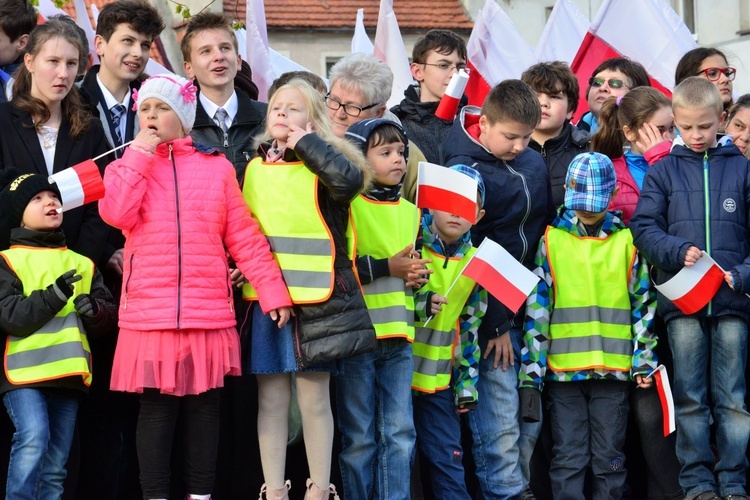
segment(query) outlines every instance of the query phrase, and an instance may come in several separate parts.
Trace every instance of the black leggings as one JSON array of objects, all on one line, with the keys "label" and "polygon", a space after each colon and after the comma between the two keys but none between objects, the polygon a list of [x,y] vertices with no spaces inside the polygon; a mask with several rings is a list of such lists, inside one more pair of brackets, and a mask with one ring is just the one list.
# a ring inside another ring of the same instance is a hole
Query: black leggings
[{"label": "black leggings", "polygon": [[214,483],[219,434],[220,389],[214,389],[201,394],[180,397],[161,394],[157,389],[145,389],[141,396],[136,438],[137,451],[140,469],[140,478],[144,499],[168,498],[170,491],[170,463],[174,433],[179,415],[183,419],[184,425],[182,438],[184,449],[184,479],[187,492],[193,494],[210,494]]}]

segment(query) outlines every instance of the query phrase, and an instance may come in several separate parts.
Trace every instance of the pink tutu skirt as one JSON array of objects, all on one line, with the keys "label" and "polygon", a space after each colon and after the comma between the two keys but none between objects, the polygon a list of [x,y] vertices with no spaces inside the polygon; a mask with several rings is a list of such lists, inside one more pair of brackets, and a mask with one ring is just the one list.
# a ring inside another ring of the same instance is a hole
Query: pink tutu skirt
[{"label": "pink tutu skirt", "polygon": [[120,330],[112,369],[111,390],[142,393],[144,388],[158,388],[162,394],[179,396],[200,394],[214,388],[223,387],[225,375],[241,375],[240,349],[239,336],[234,328],[212,330],[194,329],[144,331],[124,329]]}]

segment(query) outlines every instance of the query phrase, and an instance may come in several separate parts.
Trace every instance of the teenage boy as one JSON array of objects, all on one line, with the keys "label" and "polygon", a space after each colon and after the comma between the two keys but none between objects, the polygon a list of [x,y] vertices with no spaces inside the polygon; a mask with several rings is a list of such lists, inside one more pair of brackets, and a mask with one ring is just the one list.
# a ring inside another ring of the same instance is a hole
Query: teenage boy
[{"label": "teenage boy", "polygon": [[[399,119],[408,136],[420,148],[428,162],[443,165],[445,157],[442,150],[443,143],[452,125],[453,120],[444,120],[436,116],[435,112],[452,77],[457,71],[466,67],[467,54],[465,41],[458,35],[450,31],[436,29],[430,31],[423,37],[418,40],[413,48],[411,70],[413,78],[417,83],[408,87],[405,92],[405,96],[401,103],[390,109]],[[459,105],[459,109],[467,103],[467,98],[463,96]]]},{"label": "teenage boy", "polygon": [[564,197],[564,185],[568,167],[575,156],[589,149],[589,134],[572,125],[570,121],[577,108],[579,99],[579,87],[577,78],[566,63],[558,61],[539,63],[532,66],[523,73],[521,79],[530,86],[536,93],[542,109],[541,121],[532,134],[529,146],[543,156],[549,170],[552,193],[552,201],[555,207],[562,206]]},{"label": "teenage boy", "polygon": [[[500,244],[529,269],[533,268],[534,250],[547,225],[554,217],[554,208],[551,202],[549,176],[545,162],[539,154],[527,147],[532,133],[542,117],[539,101],[532,88],[519,80],[507,80],[492,88],[481,109],[475,106],[464,107],[445,141],[446,166],[460,164],[471,165],[478,170],[484,180],[486,191],[485,215],[472,231],[473,241],[477,247],[485,236]],[[491,295],[487,311],[479,331],[479,339],[482,355],[477,389],[481,403],[468,416],[474,440],[473,450],[477,473],[484,498],[515,498],[521,495],[526,485],[520,464],[526,468],[538,433],[538,424],[534,424],[524,436],[519,429],[518,373],[524,314],[523,307],[516,315]]]},{"label": "teenage boy", "polygon": [[28,0],[0,0],[0,102],[6,102],[6,95],[12,75],[16,69],[23,61],[23,55],[30,33],[37,24],[38,14],[34,8]]}]

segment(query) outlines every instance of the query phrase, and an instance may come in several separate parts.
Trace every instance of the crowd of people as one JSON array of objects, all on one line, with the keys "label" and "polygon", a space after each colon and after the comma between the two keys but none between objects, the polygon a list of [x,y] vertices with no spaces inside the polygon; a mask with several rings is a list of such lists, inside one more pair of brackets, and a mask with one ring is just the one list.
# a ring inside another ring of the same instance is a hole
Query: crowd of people
[{"label": "crowd of people", "polygon": [[[101,8],[94,44],[101,63],[90,67],[86,34],[65,16],[39,23],[28,0],[0,0],[0,69],[6,74],[0,110],[0,324],[6,343],[0,389],[8,417],[6,499],[239,498],[219,487],[224,466],[239,456],[259,454],[259,466],[244,470],[262,499],[554,498],[747,499],[749,416],[745,402],[750,274],[750,94],[734,100],[732,82],[736,74],[721,51],[708,48],[693,49],[679,60],[672,99],[653,87],[643,66],[624,57],[602,61],[587,81],[588,110],[576,124],[580,83],[565,62],[542,62],[492,88],[481,107],[461,101],[454,121],[434,114],[450,80],[467,62],[465,40],[448,30],[430,30],[414,46],[411,68],[414,81],[398,106],[387,109],[394,75],[375,57],[353,53],[332,66],[328,82],[309,72],[286,73],[274,82],[262,104],[228,17],[206,11],[189,18],[181,45],[185,75],[143,75],[152,43],[166,25],[148,0],[118,0]],[[462,272],[485,237],[494,240],[540,279],[520,310],[514,311]],[[418,164],[428,160],[477,185],[474,219],[416,205]],[[688,315],[654,288],[708,255],[721,267],[723,281],[710,303]],[[106,189],[103,199],[67,210],[65,195],[50,176],[94,157]],[[662,364],[672,383],[677,432],[664,436],[662,404],[652,374]],[[300,421],[305,457],[288,458],[290,428]],[[227,410],[247,404],[258,421],[230,419]],[[298,468],[309,477],[303,485],[288,479]],[[241,427],[255,438],[236,442]]]}]

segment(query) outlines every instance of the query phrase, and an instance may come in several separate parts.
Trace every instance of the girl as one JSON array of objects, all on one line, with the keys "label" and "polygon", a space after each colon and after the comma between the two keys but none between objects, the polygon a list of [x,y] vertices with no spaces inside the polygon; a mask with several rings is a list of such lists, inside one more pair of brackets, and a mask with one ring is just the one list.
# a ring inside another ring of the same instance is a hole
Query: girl
[{"label": "girl", "polygon": [[729,66],[726,55],[720,49],[699,47],[685,53],[678,63],[675,73],[675,87],[687,78],[693,76],[700,76],[712,82],[720,90],[725,111],[729,109],[733,102],[733,81],[736,76],[736,69]]},{"label": "girl", "polygon": [[[288,427],[288,411],[291,395],[290,374],[294,373],[310,474],[305,499],[325,499],[336,490],[329,482],[333,434],[333,423],[329,397],[330,360],[370,351],[375,348],[375,336],[347,250],[346,231],[351,200],[362,190],[369,175],[364,158],[353,146],[335,137],[331,131],[320,94],[305,81],[294,79],[278,89],[269,101],[265,132],[259,139],[258,156],[247,166],[243,190],[251,209],[271,243],[294,301],[296,317],[292,325],[282,328],[261,314],[254,305],[250,371],[257,375],[259,396],[258,432],[265,485],[260,489],[267,499],[287,499],[290,482],[284,481]],[[255,297],[254,291],[247,285],[243,291],[247,299]]]},{"label": "girl", "polygon": [[729,110],[726,121],[727,125],[725,130],[726,134],[732,136],[733,142],[746,157],[750,158],[750,148],[747,147],[750,145],[750,94],[744,94],[735,102]]},{"label": "girl", "polygon": [[[609,156],[615,166],[619,191],[610,204],[610,210],[622,210],[622,220],[627,224],[634,213],[644,177],[649,166],[661,159],[669,153],[672,139],[674,139],[674,126],[669,99],[653,87],[640,87],[619,98],[612,97],[603,103],[600,114],[600,128],[592,138],[591,144],[592,150]],[[625,143],[629,142],[629,149],[624,151]]]},{"label": "girl", "polygon": [[240,351],[233,306],[230,276],[225,247],[243,274],[258,288],[261,308],[281,327],[289,320],[291,300],[265,240],[242,198],[232,164],[216,152],[193,143],[189,135],[196,113],[196,89],[188,80],[175,76],[160,75],[149,78],[133,96],[141,129],[132,145],[107,169],[104,179],[107,193],[100,206],[103,218],[125,234],[123,285],[120,308],[120,330],[112,371],[111,390],[141,393],[136,441],[144,499],[166,499],[170,490],[170,459],[175,424],[180,413],[185,420],[185,480],[190,499],[208,499],[213,485],[219,432],[219,391],[225,375],[240,375]]}]

